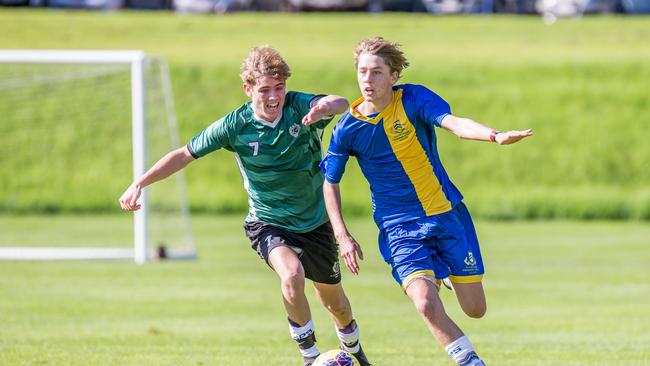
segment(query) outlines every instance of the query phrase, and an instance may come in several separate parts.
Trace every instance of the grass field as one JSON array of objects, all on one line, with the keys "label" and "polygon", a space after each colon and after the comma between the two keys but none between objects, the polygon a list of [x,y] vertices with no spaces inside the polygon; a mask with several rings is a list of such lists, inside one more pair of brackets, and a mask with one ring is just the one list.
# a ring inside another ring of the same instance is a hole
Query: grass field
[{"label": "grass field", "polygon": [[[362,38],[378,34],[402,43],[412,63],[402,81],[426,84],[448,100],[455,114],[472,117],[499,129],[534,128],[536,136],[521,144],[501,148],[491,144],[460,141],[447,133],[440,133],[439,148],[447,171],[471,203],[476,216],[507,219],[526,218],[629,219],[650,220],[650,146],[646,140],[650,133],[650,108],[648,103],[650,72],[650,22],[648,17],[587,17],[580,19],[563,19],[548,27],[537,17],[439,17],[420,14],[384,14],[376,17],[366,14],[241,14],[218,17],[206,16],[180,16],[163,12],[128,12],[106,13],[0,9],[0,35],[0,48],[99,49],[140,49],[165,58],[170,62],[182,141],[186,141],[211,122],[245,101],[237,69],[251,46],[267,43],[277,47],[294,69],[288,87],[304,91],[336,93],[355,100],[358,96],[351,56],[354,45]],[[67,161],[76,156],[92,156],[92,146],[81,151],[74,128],[64,129],[62,140],[71,141],[50,165],[63,167],[47,178],[53,202],[46,202],[38,185],[31,183],[42,175],[28,169],[43,163],[39,153],[33,160],[18,159],[15,146],[30,146],[33,136],[24,130],[29,117],[0,126],[3,140],[14,142],[0,147],[0,211],[112,211],[115,199],[131,181],[131,170],[129,157],[96,165],[95,173],[101,174],[100,184],[93,184],[92,205],[85,195],[87,175],[70,176]],[[187,168],[190,202],[194,211],[213,212],[244,211],[247,203],[234,159],[226,152],[218,152]],[[369,191],[355,163],[351,163],[341,186],[349,213],[368,214]],[[117,157],[126,152],[128,129],[115,127],[124,120],[97,130],[96,144]],[[115,140],[115,146],[102,143]]]},{"label": "grass field", "polygon": [[[237,74],[240,63],[251,46],[268,43],[278,48],[293,68],[290,89],[338,94],[354,100],[358,95],[350,53],[362,37],[380,35],[401,42],[412,63],[402,81],[428,85],[449,100],[456,114],[472,117],[500,129],[533,127],[537,134],[528,141],[509,147],[459,141],[449,134],[440,134],[439,145],[443,162],[477,218],[487,272],[488,315],[479,321],[463,316],[450,291],[442,292],[448,311],[466,331],[489,366],[650,366],[650,187],[650,103],[650,47],[650,23],[647,17],[597,17],[561,20],[549,27],[536,17],[442,17],[406,14],[243,14],[224,16],[179,16],[164,12],[125,12],[109,13],[12,9],[0,8],[0,48],[52,49],[141,49],[169,60],[182,142],[245,100]],[[255,255],[244,236],[239,216],[196,216],[193,223],[200,258],[196,261],[154,262],[141,267],[125,261],[69,262],[32,262],[0,261],[0,366],[145,366],[284,366],[301,364],[289,336],[275,276]],[[30,128],[38,113],[32,103],[18,113],[23,119],[8,120],[9,111],[18,110],[0,87],[0,245],[127,246],[131,241],[131,215],[118,215],[117,199],[131,179],[128,109],[113,110],[98,97],[116,92],[97,86],[95,93],[70,92],[70,98],[102,115],[96,125],[79,128],[85,121],[56,120]],[[360,277],[344,272],[344,282],[362,331],[366,351],[376,366],[451,365],[391,277],[376,248],[376,229],[370,218],[368,188],[354,162],[342,183],[345,213],[358,216],[349,225],[366,251]],[[248,202],[232,155],[220,151],[186,168],[191,209],[204,213],[244,211]],[[309,290],[321,351],[336,347],[334,330],[326,314]],[[58,150],[37,143],[36,135],[52,138]],[[594,221],[543,221],[547,218],[589,219]],[[34,212],[62,212],[66,215],[35,216]],[[492,219],[542,219],[538,221],[488,221]],[[95,151],[102,150],[108,158],[99,158]],[[87,159],[82,168],[77,157]],[[604,218],[629,221],[597,221]]]},{"label": "grass field", "polygon": [[[293,342],[289,339],[276,279],[249,248],[241,227],[241,216],[200,216],[193,219],[200,257],[199,261],[159,262],[138,266],[128,262],[0,262],[0,365],[15,366],[49,365],[192,366],[275,366],[300,365]],[[442,291],[448,311],[468,334],[489,365],[518,366],[598,365],[603,366],[650,366],[650,273],[648,245],[650,226],[638,223],[586,222],[530,222],[507,223],[479,220],[477,224],[488,274],[485,281],[489,307],[487,316],[476,321],[463,316],[449,291]],[[367,254],[359,277],[344,271],[344,282],[361,328],[366,351],[377,366],[423,365],[452,365],[445,354],[434,343],[412,306],[392,281],[387,267],[379,258],[375,241],[376,229],[369,219],[356,219],[350,225]],[[107,244],[118,245],[130,240],[130,215],[96,217],[40,216],[0,216],[0,243],[12,243],[19,234],[24,242],[84,245],[89,232],[100,228]],[[335,335],[326,314],[308,289],[321,350],[336,347]],[[18,231],[31,226],[30,234]],[[64,234],[72,229],[78,236]]]}]

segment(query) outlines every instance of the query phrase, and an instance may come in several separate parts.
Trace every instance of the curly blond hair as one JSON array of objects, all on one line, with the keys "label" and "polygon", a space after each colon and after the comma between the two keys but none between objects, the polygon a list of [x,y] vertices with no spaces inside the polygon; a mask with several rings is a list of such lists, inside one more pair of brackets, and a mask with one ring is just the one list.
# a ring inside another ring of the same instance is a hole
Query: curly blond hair
[{"label": "curly blond hair", "polygon": [[291,71],[289,67],[276,50],[267,45],[255,47],[250,50],[249,54],[244,60],[241,66],[241,71],[240,76],[243,82],[251,86],[255,85],[257,79],[261,77],[266,76],[285,81],[291,76]]},{"label": "curly blond hair", "polygon": [[401,45],[384,39],[383,37],[373,37],[371,38],[367,38],[359,42],[356,47],[354,53],[355,67],[358,67],[359,58],[361,54],[367,53],[372,55],[376,55],[381,57],[392,72],[397,72],[398,76],[401,76],[401,72],[409,66],[410,64],[404,54],[400,49]]}]

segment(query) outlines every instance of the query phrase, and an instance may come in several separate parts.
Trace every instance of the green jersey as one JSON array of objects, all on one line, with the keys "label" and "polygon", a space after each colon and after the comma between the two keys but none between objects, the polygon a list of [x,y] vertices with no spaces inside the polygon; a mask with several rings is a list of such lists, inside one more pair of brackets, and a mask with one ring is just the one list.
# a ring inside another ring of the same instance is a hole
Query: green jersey
[{"label": "green jersey", "polygon": [[331,121],[333,116],[308,126],[302,125],[302,119],[309,111],[312,103],[319,96],[290,91],[286,95],[282,111],[276,120],[272,122],[264,121],[255,115],[250,101],[215,122],[190,140],[187,147],[195,159],[221,148],[234,152],[243,178],[243,183],[249,198],[249,211],[246,221],[261,221],[297,232],[310,231],[328,221],[324,202],[322,188],[324,177],[319,165],[322,159],[321,142],[323,128]]}]

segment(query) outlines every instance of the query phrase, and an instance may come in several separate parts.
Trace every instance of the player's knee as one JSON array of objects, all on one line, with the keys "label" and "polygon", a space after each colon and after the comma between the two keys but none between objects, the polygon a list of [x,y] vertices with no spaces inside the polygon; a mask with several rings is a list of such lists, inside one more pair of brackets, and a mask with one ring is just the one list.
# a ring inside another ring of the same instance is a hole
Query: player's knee
[{"label": "player's knee", "polygon": [[466,314],[467,315],[472,318],[482,318],[486,313],[487,309],[487,305],[484,303],[474,303],[463,308],[463,310]]},{"label": "player's knee", "polygon": [[436,318],[438,313],[442,310],[438,303],[427,297],[421,296],[423,297],[417,297],[411,298],[418,312],[419,313],[429,318]]},{"label": "player's knee", "polygon": [[304,286],[305,281],[305,277],[303,272],[299,270],[294,270],[296,271],[290,271],[282,275],[282,278],[281,278],[283,285],[292,286],[292,287],[299,286]]},{"label": "player's knee", "polygon": [[294,271],[290,271],[282,275],[281,278],[282,286],[285,292],[287,292],[291,294],[304,291],[305,278],[303,272],[299,270]]}]

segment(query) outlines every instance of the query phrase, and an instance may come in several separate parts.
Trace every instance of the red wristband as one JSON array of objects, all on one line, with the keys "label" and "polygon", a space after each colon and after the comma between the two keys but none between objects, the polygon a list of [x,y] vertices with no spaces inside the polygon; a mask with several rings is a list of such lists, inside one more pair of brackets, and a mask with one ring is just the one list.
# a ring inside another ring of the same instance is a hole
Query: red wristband
[{"label": "red wristband", "polygon": [[491,142],[497,142],[496,139],[496,135],[500,133],[500,131],[494,130],[493,130],[490,132],[489,139]]}]

